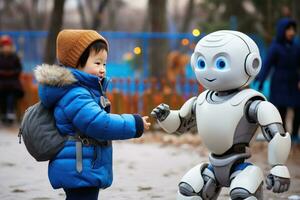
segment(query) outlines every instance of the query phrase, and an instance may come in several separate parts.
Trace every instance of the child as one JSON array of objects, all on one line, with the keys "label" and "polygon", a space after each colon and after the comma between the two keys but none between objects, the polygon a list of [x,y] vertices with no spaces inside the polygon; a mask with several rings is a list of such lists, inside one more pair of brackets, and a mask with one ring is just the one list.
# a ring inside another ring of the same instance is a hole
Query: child
[{"label": "child", "polygon": [[89,30],[62,30],[57,37],[57,59],[64,66],[46,65],[38,66],[35,71],[35,75],[39,85],[39,94],[42,104],[49,108],[54,108],[54,114],[57,127],[62,135],[67,135],[71,138],[53,160],[49,161],[48,175],[53,188],[63,188],[66,194],[66,200],[81,199],[86,199],[93,200],[98,198],[99,189],[109,187],[112,183],[112,149],[111,140],[127,139],[140,137],[145,129],[149,129],[150,123],[147,122],[148,116],[142,117],[138,115],[125,114],[121,115],[114,114],[110,114],[110,104],[105,95],[108,83],[108,79],[105,75],[106,71],[105,67],[107,58],[108,48],[108,44],[106,40],[95,31]]}]

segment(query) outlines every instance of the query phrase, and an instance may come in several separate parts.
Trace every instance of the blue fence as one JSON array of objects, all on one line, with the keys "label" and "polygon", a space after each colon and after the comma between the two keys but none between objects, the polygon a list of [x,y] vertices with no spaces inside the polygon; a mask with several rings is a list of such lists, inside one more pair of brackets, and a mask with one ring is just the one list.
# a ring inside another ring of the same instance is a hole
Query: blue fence
[{"label": "blue fence", "polygon": [[[169,40],[171,51],[179,47],[175,45],[181,40],[185,38],[193,42],[195,42],[199,40],[201,36],[195,37],[191,34],[185,33],[176,34],[164,33],[138,33],[116,32],[102,32],[101,34],[109,40],[110,50],[108,60],[108,66],[109,68],[108,73],[115,77],[124,77],[133,76],[135,69],[142,71],[142,76],[147,78],[149,70],[149,39],[164,39]],[[0,32],[0,36],[6,34],[11,36],[15,43],[16,49],[22,58],[23,67],[25,72],[31,72],[35,66],[43,62],[44,51],[46,42],[47,32],[41,31],[21,31],[17,32],[9,31],[4,32]],[[137,54],[133,53],[135,46],[141,49],[141,53]],[[139,60],[138,66],[131,66],[135,64],[130,63],[132,59]]]},{"label": "blue fence", "polygon": [[[164,39],[169,41],[170,51],[179,51],[183,52],[189,56],[192,54],[195,45],[204,34],[202,34],[196,37],[191,33],[147,33],[109,32],[100,32],[109,41],[110,49],[107,66],[108,70],[107,69],[108,76],[118,78],[131,78],[146,79],[149,74],[149,44],[151,39]],[[17,52],[21,57],[24,71],[30,73],[35,66],[43,63],[44,51],[46,43],[47,32],[43,31],[20,31],[16,32],[12,31],[2,31],[0,35],[8,34],[13,38]],[[260,50],[262,57],[264,58],[266,50],[265,44],[262,38],[256,35],[250,35],[251,38],[255,40]],[[194,74],[191,69],[189,62],[186,66],[186,79],[194,79]],[[144,90],[147,86],[141,85],[139,90]],[[116,84],[116,86],[123,90],[124,86]],[[182,40],[186,40],[189,44],[183,44]],[[134,48],[138,48],[136,52]]]},{"label": "blue fence", "polygon": [[[180,41],[183,39],[188,39],[190,46],[194,45],[204,34],[196,37],[189,33],[139,33],[117,32],[102,32],[101,34],[108,39],[110,45],[110,49],[108,61],[108,66],[109,68],[108,73],[115,77],[124,77],[133,76],[135,69],[141,71],[144,78],[148,76],[149,68],[149,41],[152,39],[165,39],[169,41],[170,47],[170,51],[178,50],[179,48],[184,50],[186,54],[191,54],[193,49],[191,48],[182,48]],[[25,72],[31,72],[36,65],[43,63],[43,59],[47,33],[43,31],[20,31],[16,32],[12,31],[7,31],[5,32],[0,32],[0,36],[6,34],[11,36],[15,43],[16,49],[22,58],[23,67]],[[263,57],[265,53],[265,45],[263,39],[255,35],[249,35],[257,42]],[[139,47],[142,52],[139,54],[134,54],[134,47]],[[135,64],[140,66],[135,66],[130,62],[133,58],[139,60],[139,62]],[[192,74],[187,65],[187,74],[189,78]]]}]

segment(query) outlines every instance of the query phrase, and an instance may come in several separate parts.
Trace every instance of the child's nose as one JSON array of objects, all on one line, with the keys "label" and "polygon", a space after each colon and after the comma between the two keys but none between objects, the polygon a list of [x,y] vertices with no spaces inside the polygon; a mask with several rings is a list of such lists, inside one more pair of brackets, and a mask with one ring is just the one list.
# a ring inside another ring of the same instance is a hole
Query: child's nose
[{"label": "child's nose", "polygon": [[101,66],[99,71],[101,72],[99,73],[104,73],[105,71],[105,67],[103,66]]}]

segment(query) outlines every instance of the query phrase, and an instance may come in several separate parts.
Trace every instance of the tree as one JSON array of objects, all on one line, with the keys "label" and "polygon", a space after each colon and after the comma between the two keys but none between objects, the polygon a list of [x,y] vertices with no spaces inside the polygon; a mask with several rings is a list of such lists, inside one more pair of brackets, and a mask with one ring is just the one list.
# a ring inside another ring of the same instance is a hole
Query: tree
[{"label": "tree", "polygon": [[104,0],[100,3],[99,4],[98,9],[96,13],[95,13],[93,18],[92,29],[95,30],[99,29],[101,27],[102,23],[102,17],[104,9],[107,5],[108,4],[108,0]]},{"label": "tree", "polygon": [[84,8],[83,4],[81,0],[77,0],[77,7],[80,15],[81,25],[83,29],[86,29],[88,27],[86,18],[84,10]]},{"label": "tree", "polygon": [[[152,38],[150,42],[150,47],[149,51],[150,57],[149,61],[150,67],[150,75],[155,77],[159,79],[161,79],[165,78],[167,60],[168,46],[168,40],[166,39],[156,39]],[[166,32],[167,30],[167,15],[166,17],[167,11],[166,7],[167,5],[167,0],[148,0],[148,13],[150,25],[150,31],[153,32]]]},{"label": "tree", "polygon": [[292,0],[293,16],[296,21],[296,22],[298,26],[297,31],[298,31],[298,35],[300,36],[300,32],[299,28],[300,24],[300,4],[299,0]]},{"label": "tree", "polygon": [[51,64],[52,64],[55,62],[56,56],[56,39],[57,35],[60,30],[62,26],[63,20],[63,11],[65,0],[55,0],[54,2],[54,6],[52,12],[51,18],[46,45],[44,57],[44,62]]},{"label": "tree", "polygon": [[180,32],[186,32],[190,30],[188,30],[192,17],[193,19],[194,5],[194,0],[189,0],[186,8],[184,18],[181,29],[180,28]]}]

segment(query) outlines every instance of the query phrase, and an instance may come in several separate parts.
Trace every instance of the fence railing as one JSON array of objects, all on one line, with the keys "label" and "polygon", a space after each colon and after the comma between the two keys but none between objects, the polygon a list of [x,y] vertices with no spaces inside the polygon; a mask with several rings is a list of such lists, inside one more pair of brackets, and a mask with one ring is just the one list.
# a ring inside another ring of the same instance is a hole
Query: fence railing
[{"label": "fence railing", "polygon": [[[195,36],[191,33],[156,33],[140,32],[136,33],[122,32],[101,32],[102,35],[108,39],[110,46],[110,50],[108,60],[108,74],[112,77],[128,77],[133,75],[137,71],[141,71],[135,76],[141,78],[147,78],[149,74],[149,56],[151,40],[156,39],[168,40],[169,51],[182,51],[189,56],[191,55],[196,43],[206,34],[202,33],[198,36]],[[16,47],[16,49],[22,59],[24,72],[31,73],[33,68],[37,65],[43,63],[44,52],[48,33],[45,31],[0,31],[0,35],[8,34],[12,37]],[[259,47],[263,57],[265,53],[265,44],[263,40],[260,36],[251,34],[250,37],[254,39]],[[189,73],[189,64],[186,65],[187,78],[192,78],[192,73]],[[140,51],[135,55],[134,50],[137,46]]]},{"label": "fence railing", "polygon": [[[116,113],[120,114],[125,113],[137,113],[148,116],[153,108],[161,103],[165,103],[174,109],[179,109],[187,99],[193,96],[197,96],[203,89],[195,79],[183,79],[168,83],[164,80],[148,79],[138,80],[140,79],[120,78],[116,78],[111,81],[110,87],[108,89],[107,95],[112,104],[112,113]],[[23,86],[25,94],[23,98],[18,103],[18,116],[21,118],[27,107],[39,101],[38,92],[38,86],[31,73],[23,73],[21,76],[21,82]]]}]

